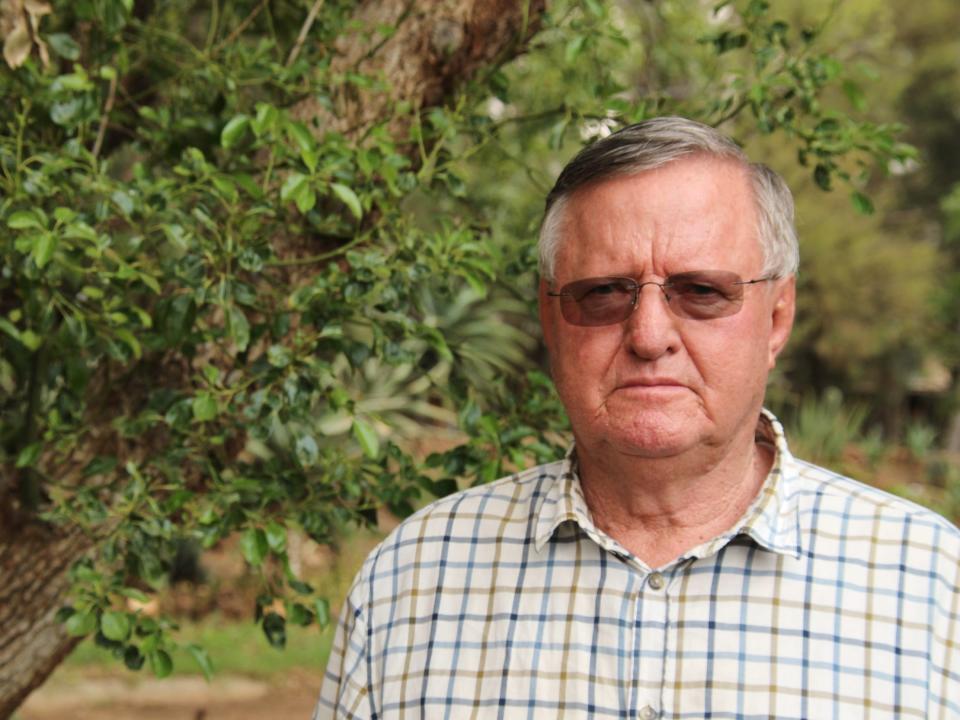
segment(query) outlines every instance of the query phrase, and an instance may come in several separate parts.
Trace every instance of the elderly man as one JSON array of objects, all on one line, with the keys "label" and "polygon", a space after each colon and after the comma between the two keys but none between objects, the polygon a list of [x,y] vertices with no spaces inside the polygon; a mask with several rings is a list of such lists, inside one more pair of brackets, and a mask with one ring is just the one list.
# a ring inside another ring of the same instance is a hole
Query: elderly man
[{"label": "elderly man", "polygon": [[710,128],[682,118],[659,118],[623,129],[583,150],[563,171],[549,197],[541,234],[540,316],[556,385],[576,440],[566,458],[435,502],[405,521],[369,556],[346,600],[315,718],[819,718],[960,717],[960,532],[931,512],[790,456],[780,423],[762,407],[767,377],[788,337],[794,316],[797,251],[790,191],[770,169],[750,162],[734,143]]}]

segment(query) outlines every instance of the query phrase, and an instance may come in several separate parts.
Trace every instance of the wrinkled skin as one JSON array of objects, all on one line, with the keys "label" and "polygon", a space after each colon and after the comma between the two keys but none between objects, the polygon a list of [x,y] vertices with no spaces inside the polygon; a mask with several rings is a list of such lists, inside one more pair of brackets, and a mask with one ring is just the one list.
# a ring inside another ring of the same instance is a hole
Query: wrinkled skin
[{"label": "wrinkled skin", "polygon": [[706,466],[713,466],[738,448],[748,450],[762,403],[767,377],[789,335],[794,313],[794,279],[790,278],[744,287],[743,306],[735,315],[707,320],[682,319],[672,313],[659,287],[645,286],[632,316],[620,324],[598,327],[576,327],[563,321],[557,300],[544,294],[578,278],[612,275],[662,282],[667,275],[690,270],[730,270],[747,280],[762,276],[763,257],[756,235],[756,212],[746,171],[735,162],[693,155],[641,174],[601,181],[580,189],[568,199],[553,284],[541,283],[540,314],[555,383],[570,418],[581,458],[662,459],[702,456]]}]

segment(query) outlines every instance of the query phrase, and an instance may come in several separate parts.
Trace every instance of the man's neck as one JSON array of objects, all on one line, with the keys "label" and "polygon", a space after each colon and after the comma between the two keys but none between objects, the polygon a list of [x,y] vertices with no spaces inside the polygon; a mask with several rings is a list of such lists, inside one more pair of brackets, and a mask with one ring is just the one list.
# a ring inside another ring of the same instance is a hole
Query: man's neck
[{"label": "man's neck", "polygon": [[660,567],[735,525],[756,497],[772,465],[774,452],[768,447],[755,442],[752,433],[724,451],[710,455],[702,452],[667,458],[635,458],[603,452],[593,453],[578,446],[579,475],[585,498],[595,524],[650,567]]}]

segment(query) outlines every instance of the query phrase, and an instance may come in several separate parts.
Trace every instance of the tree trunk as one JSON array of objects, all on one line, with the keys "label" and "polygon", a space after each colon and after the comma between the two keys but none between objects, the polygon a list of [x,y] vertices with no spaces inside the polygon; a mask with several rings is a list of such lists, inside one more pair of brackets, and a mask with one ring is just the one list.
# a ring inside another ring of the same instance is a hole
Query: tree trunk
[{"label": "tree trunk", "polygon": [[[296,115],[311,120],[318,129],[331,129],[352,137],[393,114],[396,104],[402,101],[421,109],[441,104],[455,92],[458,86],[499,62],[520,53],[544,13],[546,0],[368,0],[359,4],[354,14],[361,27],[389,26],[398,28],[386,41],[374,33],[367,37],[359,30],[338,40],[332,62],[334,70],[353,70],[385,79],[389,91],[346,89],[338,99],[334,115],[308,100],[297,106]],[[48,527],[34,520],[15,496],[12,468],[0,468],[0,720],[5,720],[72,650],[77,641],[67,636],[54,617],[67,598],[69,568],[94,546],[94,542],[77,529]],[[92,409],[90,421],[99,432],[90,433],[100,443],[110,427],[109,413],[104,417]],[[132,456],[150,455],[150,438],[142,439],[143,447],[129,448]],[[136,383],[155,376],[146,366],[143,373],[133,372],[126,375]],[[403,138],[407,128],[399,121],[392,126],[397,138]],[[76,455],[96,455],[82,447]],[[138,397],[143,393],[130,392],[127,399]],[[125,388],[111,388],[123,396]],[[190,373],[189,364],[184,364],[184,373]],[[80,462],[72,472],[79,475]]]},{"label": "tree trunk", "polygon": [[64,600],[69,585],[68,572],[72,564],[89,549],[90,542],[78,531],[64,531],[38,525],[18,529],[15,534],[8,534],[9,527],[4,528],[5,537],[0,542],[0,681],[0,718],[7,718],[34,688],[38,687],[75,646],[76,639],[68,637],[55,617]]}]

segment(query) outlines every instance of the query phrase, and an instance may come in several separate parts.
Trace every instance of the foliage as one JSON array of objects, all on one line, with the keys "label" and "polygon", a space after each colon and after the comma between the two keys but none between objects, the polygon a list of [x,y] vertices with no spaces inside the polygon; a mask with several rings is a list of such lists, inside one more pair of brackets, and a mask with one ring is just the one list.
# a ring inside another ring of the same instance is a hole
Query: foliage
[{"label": "foliage", "polygon": [[822,396],[807,396],[801,401],[789,426],[788,434],[794,451],[798,456],[823,464],[834,465],[840,461],[846,446],[859,439],[866,416],[865,407],[854,405],[845,405],[842,392],[837,388],[829,388]]},{"label": "foliage", "polygon": [[921,421],[916,421],[908,424],[905,430],[904,443],[911,454],[917,461],[925,461],[933,448],[937,437],[937,430],[926,423]]},{"label": "foliage", "polygon": [[864,454],[867,464],[868,470],[875,471],[887,455],[890,448],[890,445],[884,436],[882,430],[879,426],[875,425],[861,437],[858,443],[858,447]]},{"label": "foliage", "polygon": [[[665,0],[653,8],[559,1],[529,56],[470,82],[444,107],[418,109],[402,102],[359,136],[333,131],[321,114],[336,115],[338,92],[374,87],[384,79],[333,71],[329,51],[346,24],[353,3],[327,1],[299,55],[294,46],[305,12],[296,2],[211,4],[182,0],[135,8],[130,0],[55,2],[40,31],[52,53],[48,68],[34,56],[18,68],[0,71],[0,172],[0,254],[0,460],[17,480],[20,508],[56,523],[78,523],[97,539],[96,551],[73,568],[74,594],[60,616],[73,636],[93,635],[133,669],[148,664],[160,677],[172,671],[172,624],[127,609],[162,584],[178,539],[189,536],[208,548],[239,532],[243,556],[263,577],[255,615],[270,643],[283,646],[287,624],[327,624],[328,602],[290,569],[285,529],[296,526],[323,543],[348,524],[373,522],[378,506],[408,514],[419,500],[558,456],[565,421],[529,338],[535,282],[531,236],[548,178],[574,143],[654,114],[677,112],[779,138],[821,188],[849,181],[856,207],[870,209],[862,188],[874,162],[906,161],[912,152],[895,140],[897,126],[866,121],[843,67],[819,41],[821,27],[792,25],[761,0],[726,2],[705,13],[700,3]],[[414,458],[405,443],[417,427],[455,424],[469,439],[449,452]],[[305,97],[322,113],[305,120],[297,110]],[[206,667],[206,651],[196,646],[193,656]]]}]

